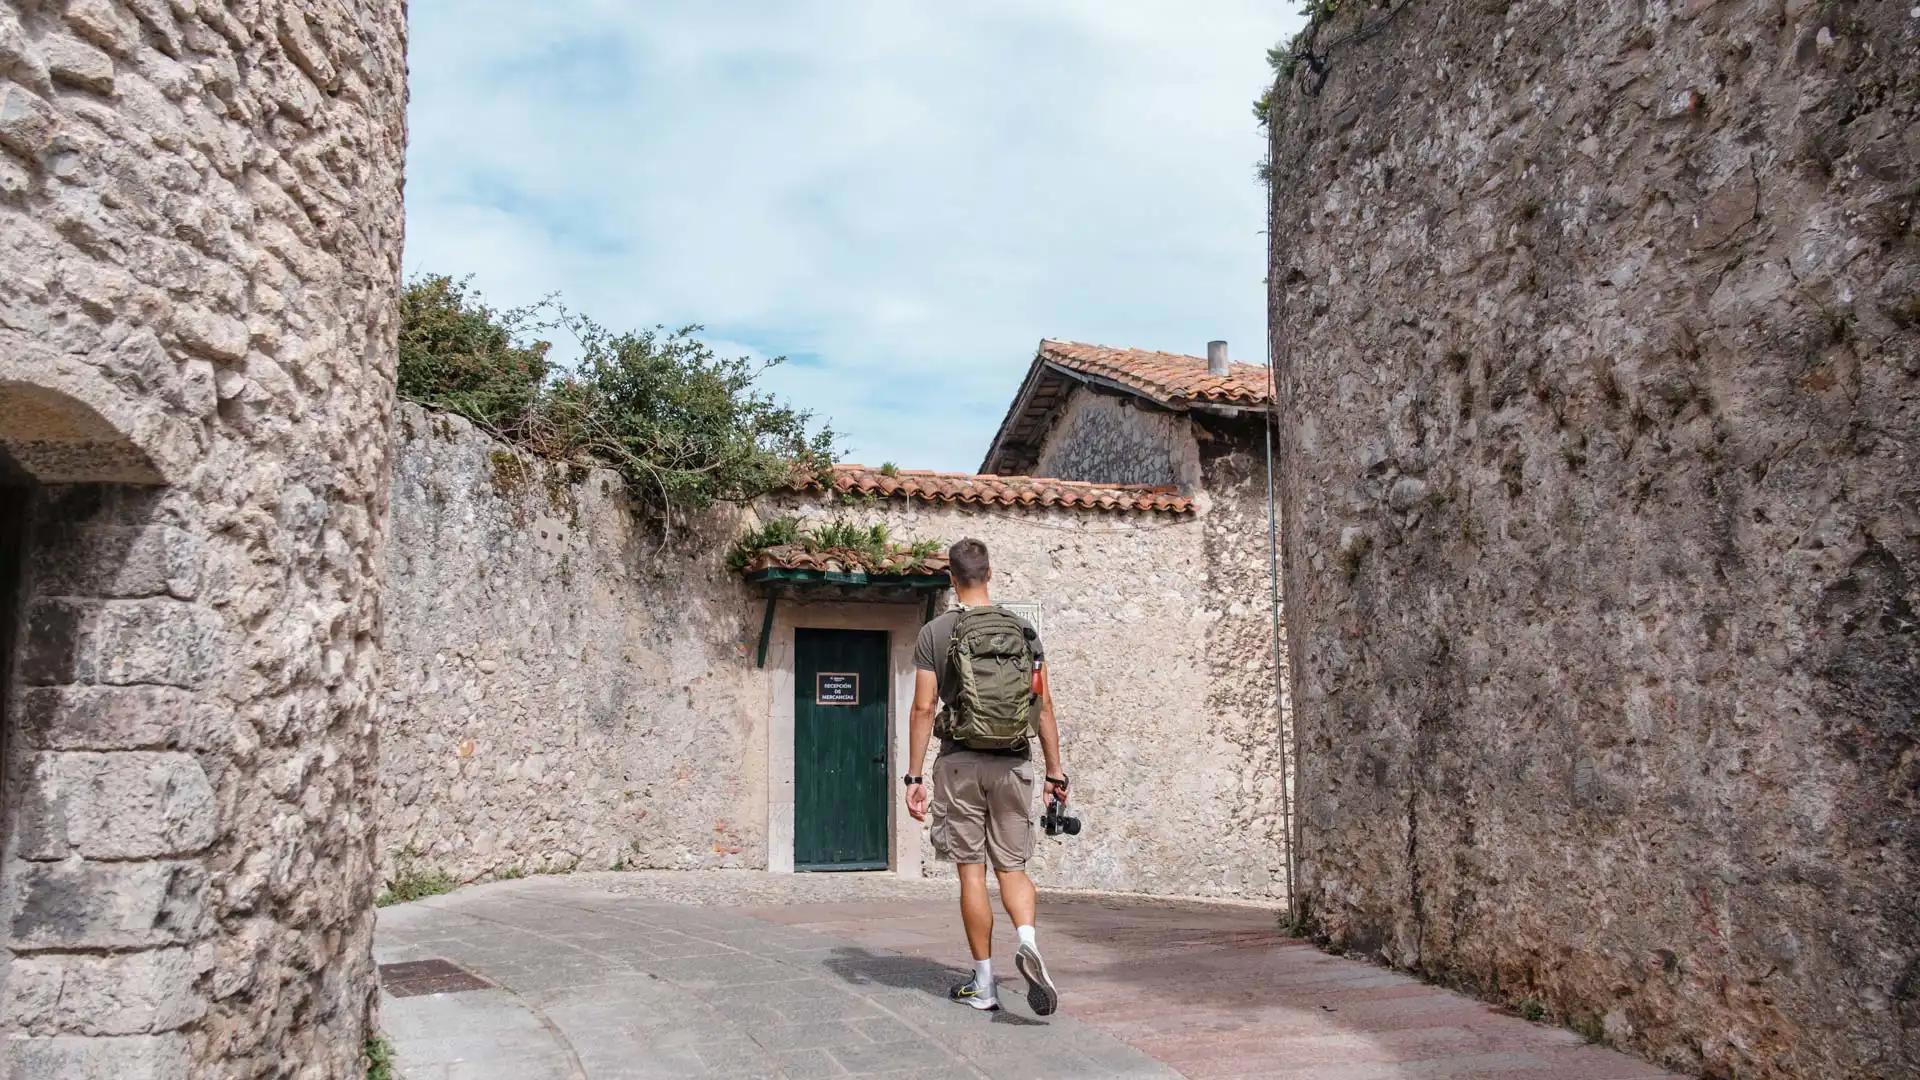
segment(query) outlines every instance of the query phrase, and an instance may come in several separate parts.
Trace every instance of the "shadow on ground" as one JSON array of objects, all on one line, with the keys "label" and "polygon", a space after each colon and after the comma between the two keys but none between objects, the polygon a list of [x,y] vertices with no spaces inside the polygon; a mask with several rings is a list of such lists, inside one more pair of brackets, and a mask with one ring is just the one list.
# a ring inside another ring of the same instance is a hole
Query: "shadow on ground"
[{"label": "shadow on ground", "polygon": [[[958,967],[919,957],[848,946],[835,948],[823,965],[833,974],[853,986],[877,985],[897,989],[920,991],[944,1001],[949,998],[951,988],[969,978],[970,973]],[[992,1014],[991,1021],[996,1024],[1044,1027],[1047,1021],[1023,1016],[1002,1009]],[[1004,995],[1010,991],[1005,979],[1000,979],[1000,992]]]}]

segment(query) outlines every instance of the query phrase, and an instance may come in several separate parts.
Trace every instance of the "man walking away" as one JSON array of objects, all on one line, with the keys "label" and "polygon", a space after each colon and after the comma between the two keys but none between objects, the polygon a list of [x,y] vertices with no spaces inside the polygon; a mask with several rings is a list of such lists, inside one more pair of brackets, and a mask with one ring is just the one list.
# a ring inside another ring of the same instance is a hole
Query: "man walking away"
[{"label": "man walking away", "polygon": [[[949,548],[949,568],[959,607],[932,620],[920,631],[915,649],[916,683],[910,730],[910,770],[905,777],[907,810],[918,821],[931,816],[931,842],[937,857],[958,865],[962,918],[975,967],[973,978],[951,990],[950,998],[981,1010],[999,1009],[991,961],[992,912],[986,882],[986,864],[990,861],[998,877],[1003,904],[1020,937],[1015,965],[1028,984],[1028,1002],[1038,1016],[1055,1012],[1059,996],[1037,948],[1035,932],[1036,893],[1025,867],[1034,847],[1033,799],[1035,778],[1029,742],[1037,732],[1043,753],[1048,797],[1064,804],[1069,783],[1061,767],[1059,739],[1040,640],[1031,624],[989,601],[991,572],[985,543],[965,538]],[[930,733],[941,737],[931,796],[921,774]]]}]

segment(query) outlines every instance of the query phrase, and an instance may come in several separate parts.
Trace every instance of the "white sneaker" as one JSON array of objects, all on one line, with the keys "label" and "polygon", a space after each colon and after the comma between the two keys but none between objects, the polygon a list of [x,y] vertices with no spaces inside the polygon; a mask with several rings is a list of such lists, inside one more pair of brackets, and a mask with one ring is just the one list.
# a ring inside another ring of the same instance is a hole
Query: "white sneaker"
[{"label": "white sneaker", "polygon": [[1000,1008],[996,994],[991,987],[983,994],[978,987],[974,979],[970,978],[967,982],[954,986],[950,991],[950,999],[982,1011],[994,1011]]},{"label": "white sneaker", "polygon": [[1050,1015],[1057,1010],[1059,998],[1058,991],[1047,972],[1044,962],[1035,946],[1022,943],[1016,953],[1016,967],[1028,983],[1027,1000],[1034,1013],[1040,1016]]}]

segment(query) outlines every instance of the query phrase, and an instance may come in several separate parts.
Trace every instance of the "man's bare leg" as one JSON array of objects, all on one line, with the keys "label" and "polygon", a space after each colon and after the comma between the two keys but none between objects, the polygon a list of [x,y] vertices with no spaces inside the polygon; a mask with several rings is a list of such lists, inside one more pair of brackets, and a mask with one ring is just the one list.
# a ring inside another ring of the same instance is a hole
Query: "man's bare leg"
[{"label": "man's bare leg", "polygon": [[993,915],[986,880],[986,868],[984,864],[962,864],[957,867],[961,885],[961,912],[971,953],[976,962],[990,958]]},{"label": "man's bare leg", "polygon": [[977,1009],[990,1010],[998,1008],[991,965],[991,940],[993,917],[986,881],[986,868],[984,864],[958,864],[957,869],[960,880],[961,913],[970,951],[975,963],[973,978],[950,993],[952,998]]},{"label": "man's bare leg", "polygon": [[1003,906],[1015,927],[1035,925],[1036,909],[1036,890],[1025,870],[996,870]]}]

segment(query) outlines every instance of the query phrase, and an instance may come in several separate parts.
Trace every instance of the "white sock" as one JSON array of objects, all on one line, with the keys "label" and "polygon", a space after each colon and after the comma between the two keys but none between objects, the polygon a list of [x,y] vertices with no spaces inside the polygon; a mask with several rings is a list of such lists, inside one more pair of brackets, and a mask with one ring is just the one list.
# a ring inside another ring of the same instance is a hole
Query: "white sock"
[{"label": "white sock", "polygon": [[1023,925],[1016,928],[1017,933],[1020,944],[1030,947],[1037,948],[1035,941],[1035,928],[1031,925]]},{"label": "white sock", "polygon": [[992,967],[991,958],[975,961],[975,971],[974,982],[982,997],[994,997]]}]

